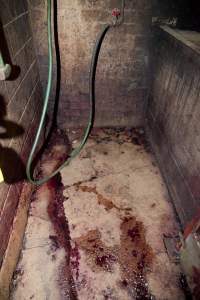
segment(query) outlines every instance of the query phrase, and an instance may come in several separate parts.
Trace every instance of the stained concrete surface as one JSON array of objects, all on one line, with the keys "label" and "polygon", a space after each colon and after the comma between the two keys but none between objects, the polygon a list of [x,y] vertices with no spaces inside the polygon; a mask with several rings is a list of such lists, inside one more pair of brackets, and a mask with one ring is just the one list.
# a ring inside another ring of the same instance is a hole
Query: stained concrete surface
[{"label": "stained concrete surface", "polygon": [[[176,235],[179,230],[167,192],[154,158],[145,139],[143,129],[131,130],[98,129],[94,131],[85,147],[79,156],[63,169],[61,176],[37,189],[33,196],[20,260],[14,276],[11,299],[17,300],[38,299],[88,299],[117,299],[122,300],[137,299],[148,299],[167,300],[186,299],[179,285],[179,280],[181,272],[179,265],[175,264],[168,258],[163,242],[163,235]],[[41,175],[49,174],[64,158],[68,146],[64,146],[64,139],[57,139],[59,132],[55,140],[58,145],[51,144],[41,163]],[[78,142],[76,132],[72,132],[73,148]]]}]

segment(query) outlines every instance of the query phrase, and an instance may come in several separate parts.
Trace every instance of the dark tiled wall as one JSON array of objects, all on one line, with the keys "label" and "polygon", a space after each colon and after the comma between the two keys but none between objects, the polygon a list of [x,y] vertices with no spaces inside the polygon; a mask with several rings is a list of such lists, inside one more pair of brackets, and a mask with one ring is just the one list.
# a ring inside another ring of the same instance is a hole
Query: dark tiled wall
[{"label": "dark tiled wall", "polygon": [[[150,36],[151,8],[149,0],[126,0],[125,19],[124,25],[119,28],[111,29],[106,36],[101,53],[97,72],[96,87],[97,98],[96,99],[96,126],[123,126],[125,125],[134,126],[143,124],[148,85],[148,43]],[[121,8],[121,0],[96,1],[90,0],[61,0],[57,1],[58,7],[58,28],[61,57],[61,87],[59,113],[58,119],[60,127],[74,126],[78,126],[86,122],[88,117],[89,101],[88,81],[89,79],[89,69],[92,52],[93,47],[98,34],[105,24],[112,21],[111,11],[116,7]],[[46,18],[46,1],[40,0],[29,0],[35,39],[38,58],[40,63],[40,71],[43,87],[45,89],[47,78],[47,49]]]},{"label": "dark tiled wall", "polygon": [[166,27],[165,29],[156,29],[155,33],[154,48],[152,65],[153,83],[149,105],[148,117],[152,143],[158,158],[178,214],[184,226],[200,213],[200,121],[199,123],[200,114],[200,51],[193,45],[184,40],[181,34],[176,31]]},{"label": "dark tiled wall", "polygon": [[[38,70],[34,49],[32,33],[29,22],[28,4],[26,0],[0,0],[0,48],[3,54],[5,61],[12,64],[12,74],[8,81],[0,81],[0,152],[0,165],[5,177],[5,182],[0,184],[0,266],[6,248],[11,228],[22,186],[23,174],[27,157],[35,132],[41,110],[42,96]],[[6,131],[4,135],[4,128]]]},{"label": "dark tiled wall", "polygon": [[162,1],[158,0],[152,0],[152,4],[153,16],[156,17],[177,17],[182,10],[186,7],[188,1],[186,0],[175,0],[177,1],[171,0]]},{"label": "dark tiled wall", "polygon": [[167,0],[163,1],[157,0],[152,0],[152,5],[153,17],[159,17],[160,21],[163,19],[177,17],[176,28],[187,30],[189,30],[200,31],[200,22],[199,18],[200,10],[200,2],[197,0]]}]

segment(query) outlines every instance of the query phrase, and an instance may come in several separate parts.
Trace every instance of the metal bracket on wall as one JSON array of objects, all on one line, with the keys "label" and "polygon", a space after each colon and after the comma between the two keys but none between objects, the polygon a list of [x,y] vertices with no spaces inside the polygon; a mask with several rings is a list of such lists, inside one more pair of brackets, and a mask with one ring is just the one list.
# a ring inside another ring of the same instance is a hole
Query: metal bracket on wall
[{"label": "metal bracket on wall", "polygon": [[1,81],[5,80],[10,76],[11,72],[11,68],[10,64],[5,64],[3,58],[1,51],[0,54],[0,79]]}]

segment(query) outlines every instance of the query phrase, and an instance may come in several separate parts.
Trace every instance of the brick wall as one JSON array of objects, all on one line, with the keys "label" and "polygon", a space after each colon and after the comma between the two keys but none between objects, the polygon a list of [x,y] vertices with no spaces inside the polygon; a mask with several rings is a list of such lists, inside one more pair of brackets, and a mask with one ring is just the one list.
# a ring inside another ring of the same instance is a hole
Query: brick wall
[{"label": "brick wall", "polygon": [[[136,126],[144,123],[144,114],[147,95],[148,83],[148,43],[150,36],[150,32],[151,12],[150,1],[144,0],[137,1],[133,0],[126,0],[125,19],[124,25],[119,28],[111,29],[106,36],[101,53],[97,72],[96,89],[97,96],[96,101],[96,126]],[[121,0],[70,0],[72,1],[63,0],[57,1],[58,9],[58,28],[61,57],[61,83],[59,113],[58,118],[60,126],[65,128],[69,126],[78,126],[85,123],[88,117],[89,90],[88,92],[89,69],[92,52],[93,47],[98,34],[105,24],[112,21],[111,12],[114,7],[121,7]],[[47,49],[46,18],[46,1],[40,0],[30,0],[29,2],[31,11],[32,21],[43,89],[45,89],[47,77]],[[54,81],[56,76],[56,72],[54,67]]]},{"label": "brick wall", "polygon": [[0,165],[5,177],[5,182],[0,184],[0,266],[6,248],[13,220],[22,186],[22,182],[24,178],[24,171],[28,153],[35,133],[35,128],[38,122],[38,117],[41,111],[41,105],[42,95],[36,59],[33,42],[32,34],[29,22],[29,16],[27,2],[26,0],[14,0],[10,1],[4,0],[0,0],[0,48],[3,54],[5,61],[12,64],[12,74],[8,81],[0,81]]},{"label": "brick wall", "polygon": [[200,208],[200,121],[200,70],[200,49],[185,39],[177,30],[173,30],[167,27],[161,29],[155,29],[155,36],[152,66],[153,82],[149,104],[148,118],[152,142],[154,148],[167,183],[178,214],[184,226],[197,214]]}]

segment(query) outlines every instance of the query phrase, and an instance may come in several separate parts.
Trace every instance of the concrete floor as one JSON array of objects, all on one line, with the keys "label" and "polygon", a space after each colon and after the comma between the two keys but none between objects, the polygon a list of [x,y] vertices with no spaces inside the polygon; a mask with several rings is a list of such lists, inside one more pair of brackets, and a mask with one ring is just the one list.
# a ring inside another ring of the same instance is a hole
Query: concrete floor
[{"label": "concrete floor", "polygon": [[[94,131],[82,152],[71,164],[63,169],[61,176],[38,188],[33,195],[29,215],[21,256],[13,280],[12,294],[11,299],[18,300],[36,299],[41,300],[73,299],[88,300],[96,299],[101,300],[110,299],[114,300],[145,299],[167,300],[186,299],[179,285],[180,267],[169,259],[163,243],[163,235],[176,235],[179,230],[169,201],[169,197],[158,168],[145,140],[143,130],[124,130],[100,129]],[[54,140],[55,144],[50,145],[41,163],[41,175],[49,174],[61,161],[69,149],[64,138],[59,132]],[[69,134],[75,147],[78,141],[75,131]]]}]

